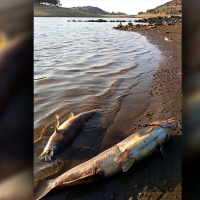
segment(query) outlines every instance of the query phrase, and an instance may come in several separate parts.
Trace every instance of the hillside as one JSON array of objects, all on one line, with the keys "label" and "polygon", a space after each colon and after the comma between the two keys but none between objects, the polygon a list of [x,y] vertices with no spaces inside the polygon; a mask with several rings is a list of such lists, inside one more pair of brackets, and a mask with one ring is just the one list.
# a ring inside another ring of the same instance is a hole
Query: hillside
[{"label": "hillside", "polygon": [[101,17],[100,15],[89,13],[83,12],[76,10],[75,10],[68,8],[62,8],[62,7],[46,5],[42,4],[34,3],[34,17]]},{"label": "hillside", "polygon": [[178,15],[182,14],[182,4],[181,0],[173,0],[171,1],[170,1],[153,9],[150,9],[146,11],[146,14],[164,14],[168,15],[168,14],[172,15],[170,14]]},{"label": "hillside", "polygon": [[80,6],[78,7],[72,7],[71,9],[78,11],[87,12],[87,13],[100,14],[105,15],[110,13],[108,12],[107,12],[97,7],[87,6]]}]

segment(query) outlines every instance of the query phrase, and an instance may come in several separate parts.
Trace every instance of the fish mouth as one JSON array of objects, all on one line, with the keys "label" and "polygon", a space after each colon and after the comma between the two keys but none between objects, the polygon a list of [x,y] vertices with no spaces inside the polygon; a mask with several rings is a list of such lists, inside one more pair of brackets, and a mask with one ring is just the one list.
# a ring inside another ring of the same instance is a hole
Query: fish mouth
[{"label": "fish mouth", "polygon": [[46,154],[44,155],[40,155],[39,158],[40,160],[44,160],[44,161],[48,162],[52,161],[52,156],[48,155],[50,154]]},{"label": "fish mouth", "polygon": [[171,118],[170,119],[162,121],[158,121],[150,123],[149,126],[157,126],[165,128],[175,129],[177,125],[175,121],[175,119]]},{"label": "fish mouth", "polygon": [[55,156],[55,155],[58,151],[60,147],[60,145],[58,144],[52,144],[50,149],[46,151],[46,152],[41,154],[39,157],[40,160],[45,160],[43,161],[49,162],[53,160],[54,160]]}]

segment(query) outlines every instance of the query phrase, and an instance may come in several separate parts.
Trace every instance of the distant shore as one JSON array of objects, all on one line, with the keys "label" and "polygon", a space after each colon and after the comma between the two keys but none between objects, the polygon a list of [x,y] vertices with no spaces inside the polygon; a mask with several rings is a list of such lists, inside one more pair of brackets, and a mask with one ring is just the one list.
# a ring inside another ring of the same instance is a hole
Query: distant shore
[{"label": "distant shore", "polygon": [[[156,17],[161,16],[161,17],[173,15],[175,14],[169,14],[167,15],[163,13],[164,14],[161,13],[157,13],[159,14],[147,14],[135,15],[136,18],[145,18]],[[182,16],[180,13],[178,16]],[[176,14],[176,16],[177,16],[177,15]]]},{"label": "distant shore", "polygon": [[83,17],[100,18],[133,18],[137,15],[104,15],[88,13],[74,10],[68,8],[53,6],[36,3],[34,3],[34,17]]}]

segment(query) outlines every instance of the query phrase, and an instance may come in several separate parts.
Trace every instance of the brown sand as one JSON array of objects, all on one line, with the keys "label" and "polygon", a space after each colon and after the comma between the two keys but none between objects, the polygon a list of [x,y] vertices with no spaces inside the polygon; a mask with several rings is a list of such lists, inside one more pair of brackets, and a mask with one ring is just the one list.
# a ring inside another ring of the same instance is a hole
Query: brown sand
[{"label": "brown sand", "polygon": [[[151,94],[149,106],[145,113],[138,117],[135,127],[136,130],[139,124],[145,124],[149,122],[159,120],[171,118],[173,117],[178,123],[178,125],[172,136],[170,141],[166,145],[165,150],[166,148],[167,157],[164,163],[156,163],[154,162],[147,164],[147,170],[151,172],[154,186],[161,186],[160,189],[156,187],[152,190],[143,190],[136,199],[150,199],[148,198],[157,199],[182,199],[181,169],[182,147],[181,149],[182,125],[181,121],[182,119],[182,75],[181,58],[182,52],[181,39],[182,23],[177,23],[172,26],[163,26],[149,29],[148,27],[136,28],[135,31],[147,37],[150,42],[158,47],[162,52],[164,59],[160,61],[160,66],[158,70],[154,75],[150,93]],[[165,37],[171,38],[171,41],[165,41]]]}]

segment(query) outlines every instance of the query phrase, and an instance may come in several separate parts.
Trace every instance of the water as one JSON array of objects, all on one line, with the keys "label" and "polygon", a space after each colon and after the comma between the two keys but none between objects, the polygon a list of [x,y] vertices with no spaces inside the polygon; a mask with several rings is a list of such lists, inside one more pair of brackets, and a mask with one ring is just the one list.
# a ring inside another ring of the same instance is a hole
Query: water
[{"label": "water", "polygon": [[[113,29],[118,23],[109,22],[105,23],[77,22],[68,22],[73,19],[85,21],[93,18],[34,18],[34,122],[35,164],[35,179],[43,179],[59,172],[61,173],[91,157],[95,156],[96,152],[100,152],[110,147],[129,135],[135,118],[143,112],[149,104],[149,87],[152,80],[152,76],[158,66],[158,61],[161,57],[160,51],[143,36],[135,32],[121,31]],[[76,115],[84,111],[88,111],[93,109],[102,109],[101,116],[98,116],[88,122],[85,127],[79,134],[71,146],[66,148],[65,155],[61,158],[62,164],[52,167],[52,165],[39,162],[37,158],[43,149],[53,131],[54,123],[54,115],[57,113],[60,117],[61,123],[66,120],[71,111]],[[105,20],[117,20],[112,18]]]}]

